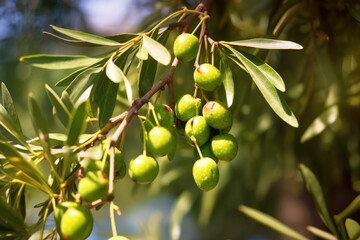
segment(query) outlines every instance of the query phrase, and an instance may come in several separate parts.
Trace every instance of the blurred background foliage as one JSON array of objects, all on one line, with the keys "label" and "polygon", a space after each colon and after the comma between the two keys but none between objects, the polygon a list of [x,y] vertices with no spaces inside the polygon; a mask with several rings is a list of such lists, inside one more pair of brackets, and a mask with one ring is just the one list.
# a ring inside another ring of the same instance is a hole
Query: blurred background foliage
[{"label": "blurred background foliage", "polygon": [[[192,182],[191,169],[193,161],[192,152],[183,139],[179,138],[176,158],[171,162],[163,161],[160,176],[150,187],[136,186],[127,178],[116,183],[116,197],[123,214],[119,219],[119,230],[125,235],[146,236],[150,239],[202,239],[280,239],[277,235],[240,214],[237,209],[239,204],[249,205],[275,216],[306,235],[305,227],[309,224],[323,227],[298,171],[298,163],[304,163],[314,171],[323,187],[333,215],[343,209],[360,190],[360,4],[355,0],[263,0],[259,1],[239,0],[218,1],[213,0],[211,4],[210,36],[215,40],[235,40],[262,37],[290,40],[299,43],[305,48],[301,51],[272,51],[258,50],[253,53],[266,60],[283,78],[287,87],[286,98],[299,121],[299,128],[291,128],[274,114],[248,76],[239,70],[233,72],[236,85],[235,102],[233,107],[235,121],[231,132],[237,136],[239,143],[239,155],[229,164],[220,164],[221,178],[218,188],[208,193],[201,193]],[[20,56],[37,53],[82,54],[96,54],[93,49],[70,47],[41,33],[49,30],[49,24],[104,35],[139,31],[149,24],[183,5],[194,7],[197,1],[136,0],[132,1],[68,0],[1,0],[0,5],[0,81],[5,83],[15,100],[23,128],[29,136],[33,135],[27,111],[27,97],[29,92],[34,92],[50,122],[52,131],[58,131],[62,128],[51,116],[51,107],[44,90],[45,82],[51,86],[69,72],[40,70],[18,62]],[[186,83],[192,79],[192,66],[184,65],[178,69],[175,80],[178,85],[175,97],[194,91],[191,85]],[[129,159],[140,152],[139,123],[133,121],[125,145],[125,155]],[[94,239],[109,235],[110,230],[107,211],[100,210],[96,217],[104,221],[98,221]],[[126,110],[120,103],[116,113]],[[354,219],[360,220],[359,214]]]}]

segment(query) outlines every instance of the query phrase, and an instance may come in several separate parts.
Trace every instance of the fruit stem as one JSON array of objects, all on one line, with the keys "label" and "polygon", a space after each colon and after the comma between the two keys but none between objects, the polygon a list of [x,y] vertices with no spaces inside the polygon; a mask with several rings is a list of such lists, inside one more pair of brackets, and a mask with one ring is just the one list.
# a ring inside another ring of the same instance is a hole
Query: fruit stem
[{"label": "fruit stem", "polygon": [[112,201],[111,200],[109,209],[110,211],[110,218],[111,224],[112,234],[113,236],[117,236],[117,232],[116,225],[114,210],[114,202]]},{"label": "fruit stem", "polygon": [[160,126],[160,124],[157,117],[156,113],[154,109],[154,105],[153,107],[152,103],[149,102],[148,105],[149,105],[149,109],[154,119],[157,126]]},{"label": "fruit stem", "polygon": [[191,140],[194,144],[197,150],[200,157],[201,160],[203,157],[202,153],[201,152],[200,148],[197,143],[196,138],[193,136],[190,137]]}]

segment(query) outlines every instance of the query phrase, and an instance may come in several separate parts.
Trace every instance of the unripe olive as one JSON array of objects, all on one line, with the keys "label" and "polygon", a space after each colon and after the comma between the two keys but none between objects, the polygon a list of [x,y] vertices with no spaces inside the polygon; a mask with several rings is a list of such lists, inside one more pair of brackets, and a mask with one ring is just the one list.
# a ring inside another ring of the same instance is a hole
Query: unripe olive
[{"label": "unripe olive", "polygon": [[78,207],[79,205],[79,203],[72,201],[64,201],[66,202],[59,203],[54,210],[54,218],[56,225],[57,230],[59,233],[60,235],[61,220],[64,213],[68,208],[73,207]]},{"label": "unripe olive", "polygon": [[190,94],[186,94],[179,98],[175,106],[175,110],[176,116],[179,119],[184,122],[197,115],[197,113],[201,111],[200,110],[202,106],[201,100],[200,98],[196,98],[192,96]]},{"label": "unripe olive", "polygon": [[219,172],[218,167],[216,163],[213,159],[206,157],[205,157],[198,160],[194,163],[192,171],[193,177],[197,186],[201,189],[205,191],[208,191],[214,188],[218,184],[219,178]]},{"label": "unripe olive", "polygon": [[104,172],[100,171],[89,171],[84,177],[80,179],[78,186],[78,192],[81,198],[86,201],[91,202],[105,197],[108,195],[109,181],[108,177]]},{"label": "unripe olive", "polygon": [[129,166],[128,170],[130,178],[135,182],[139,184],[148,184],[152,182],[157,176],[159,171],[159,167],[157,162],[153,157],[142,155],[137,156],[137,157],[130,160]]},{"label": "unripe olive", "polygon": [[193,60],[196,56],[197,52],[199,48],[199,42],[198,38],[194,35],[187,33],[183,33],[180,35],[175,39],[173,47],[174,55],[181,60],[185,62],[187,62]]},{"label": "unripe olive", "polygon": [[60,228],[58,231],[62,239],[67,240],[84,240],[91,234],[93,227],[94,220],[92,215],[89,209],[82,206],[78,204],[74,205],[76,206],[71,206],[66,208],[63,212],[60,221]]},{"label": "unripe olive", "polygon": [[[161,127],[162,126],[168,128],[170,128],[174,126],[174,119],[175,121],[174,112],[173,110],[169,105],[165,104],[157,104],[159,105],[155,105],[154,110],[155,113],[158,121]],[[156,125],[156,122],[152,113],[150,113],[149,116],[151,122],[155,125]]]},{"label": "unripe olive", "polygon": [[174,144],[174,137],[170,130],[164,127],[160,126],[155,126],[157,127],[152,128],[148,134],[148,145],[152,153],[158,156],[164,156],[168,154],[171,151]]},{"label": "unripe olive", "polygon": [[204,63],[197,67],[194,72],[194,80],[198,87],[204,90],[209,91],[213,91],[222,83],[222,79],[221,72],[214,66],[210,64],[206,63]]},{"label": "unripe olive", "polygon": [[194,146],[195,145],[192,138],[196,141],[197,145],[200,146],[204,144],[208,141],[210,134],[210,128],[206,122],[205,118],[202,116],[196,116],[188,120],[185,126],[185,137],[189,144]]},{"label": "unripe olive", "polygon": [[236,138],[232,135],[228,133],[224,134],[221,134],[216,136],[212,138],[211,145],[211,149],[214,154],[219,160],[230,161],[236,157],[238,150],[238,144]]},{"label": "unripe olive", "polygon": [[203,106],[202,113],[208,124],[210,126],[217,129],[227,129],[231,128],[232,124],[232,115],[229,109],[223,103],[216,101],[209,101]]}]

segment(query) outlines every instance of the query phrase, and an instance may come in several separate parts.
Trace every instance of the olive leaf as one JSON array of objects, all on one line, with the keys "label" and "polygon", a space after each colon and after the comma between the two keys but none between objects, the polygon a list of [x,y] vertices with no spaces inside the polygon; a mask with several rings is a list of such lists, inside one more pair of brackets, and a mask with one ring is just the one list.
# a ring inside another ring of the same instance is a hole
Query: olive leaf
[{"label": "olive leaf", "polygon": [[85,121],[87,117],[86,110],[86,102],[82,102],[79,106],[72,111],[66,134],[68,135],[67,140],[66,142],[68,146],[70,146],[78,144],[80,135],[85,131],[86,125],[86,121]]},{"label": "olive leaf", "polygon": [[351,240],[360,240],[360,227],[359,223],[352,219],[348,218],[347,220],[346,218],[345,224],[346,230],[350,239]]},{"label": "olive leaf", "polygon": [[[152,88],[155,78],[157,70],[157,61],[153,58],[147,58],[140,61],[138,79],[138,83],[139,95],[140,97],[144,95]],[[158,35],[158,31],[156,31],[152,34],[151,38],[156,39],[158,36],[158,42],[162,44],[166,41],[169,35],[170,31],[166,31],[161,34],[159,38]],[[143,49],[148,53],[144,46],[143,46],[138,50]]]},{"label": "olive leaf", "polygon": [[18,210],[19,209],[15,209],[4,200],[4,198],[0,197],[0,212],[1,210],[0,219],[0,225],[1,229],[6,229],[12,232],[25,232],[26,230],[26,226],[23,218]]},{"label": "olive leaf", "polygon": [[29,105],[30,115],[34,128],[34,129],[38,136],[44,151],[46,157],[50,160],[52,159],[51,151],[50,142],[48,134],[48,128],[47,123],[44,118],[43,114],[38,104],[34,98],[32,94],[29,94]]},{"label": "olive leaf", "polygon": [[220,69],[222,73],[222,82],[225,90],[227,106],[230,107],[232,106],[234,98],[235,93],[234,92],[235,90],[233,77],[231,69],[227,61],[226,57],[222,54],[221,55],[221,64]]},{"label": "olive leaf", "polygon": [[3,168],[4,172],[14,179],[18,179],[21,182],[28,185],[36,188],[50,195],[54,194],[50,186],[49,186],[42,173],[35,163],[30,159],[19,153],[17,149],[9,143],[4,142],[0,142],[0,152],[3,154],[7,161],[11,166],[7,168]]},{"label": "olive leaf", "polygon": [[74,30],[63,28],[52,25],[49,26],[54,29],[54,30],[74,39],[84,42],[90,43],[102,46],[120,46],[121,44],[122,43],[102,37],[97,35],[91,34],[85,32]]},{"label": "olive leaf", "polygon": [[295,42],[282,40],[273,39],[259,38],[254,38],[256,39],[252,39],[233,41],[226,41],[222,42],[230,45],[248,47],[256,48],[261,49],[289,49],[298,50],[303,49],[303,47]]},{"label": "olive leaf", "polygon": [[290,237],[294,239],[303,240],[307,240],[308,238],[302,235],[283,223],[269,215],[252,208],[248,207],[249,206],[240,205],[239,207],[239,211],[240,211],[251,218],[268,227],[286,236]]},{"label": "olive leaf", "polygon": [[[228,45],[222,45],[231,51],[234,55],[241,65],[240,66],[245,68],[250,75],[264,97],[270,106],[278,116],[290,125],[294,127],[298,127],[298,122],[294,114],[286,102],[283,96],[279,93],[275,87],[269,80],[267,76],[263,73],[264,69],[260,70],[259,66],[240,52]],[[237,60],[234,62],[238,64]]]},{"label": "olive leaf", "polygon": [[2,81],[1,86],[1,103],[6,110],[13,121],[14,124],[21,133],[22,131],[18,115],[13,102],[11,95],[6,86]]},{"label": "olive leaf", "polygon": [[61,123],[65,126],[67,126],[70,117],[70,113],[66,106],[59,96],[56,93],[48,84],[45,85],[46,91],[51,102]]},{"label": "olive leaf", "polygon": [[142,43],[145,48],[152,58],[153,58],[158,62],[164,65],[168,65],[170,63],[171,57],[171,56],[168,50],[162,44],[155,40],[151,38],[144,34],[143,36]]},{"label": "olive leaf", "polygon": [[91,65],[100,62],[104,58],[92,58],[87,56],[81,55],[62,55],[42,54],[37,54],[33,55],[22,56],[19,61],[24,62],[36,67],[53,70],[67,69],[71,69],[78,68]]},{"label": "olive leaf", "polygon": [[113,61],[113,56],[111,56],[107,64],[106,69],[106,74],[109,79],[115,83],[117,83],[124,82],[125,88],[127,95],[128,101],[131,102],[133,98],[132,88],[130,83],[129,81],[123,72]]},{"label": "olive leaf", "polygon": [[313,172],[306,166],[304,164],[300,164],[299,166],[302,177],[305,182],[307,188],[309,192],[312,196],[315,202],[318,211],[322,219],[325,224],[335,236],[339,236],[339,233],[334,221],[334,220],[329,211],[325,196],[321,187],[321,186]]},{"label": "olive leaf", "polygon": [[339,110],[337,105],[334,105],[330,107],[325,109],[307,128],[303,134],[301,138],[301,142],[305,142],[309,140],[323,132],[326,128],[337,120],[339,114]]},{"label": "olive leaf", "polygon": [[3,106],[4,105],[0,105],[0,126],[4,129],[5,129],[7,133],[8,133],[15,138],[14,139],[20,143],[27,148],[30,149],[22,132],[19,128],[19,126],[17,125]]}]

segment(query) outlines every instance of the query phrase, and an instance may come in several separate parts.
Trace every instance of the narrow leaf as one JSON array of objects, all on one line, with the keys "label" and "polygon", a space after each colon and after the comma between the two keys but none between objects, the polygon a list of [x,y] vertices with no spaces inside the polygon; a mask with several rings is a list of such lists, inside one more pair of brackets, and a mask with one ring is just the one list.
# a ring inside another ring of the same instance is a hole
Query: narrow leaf
[{"label": "narrow leaf", "polygon": [[86,102],[82,102],[77,108],[74,108],[73,113],[72,111],[71,115],[67,130],[67,134],[68,138],[67,139],[67,145],[70,146],[78,144],[80,135],[85,131],[86,125],[86,117],[87,119],[86,110]]},{"label": "narrow leaf", "polygon": [[26,142],[25,138],[22,133],[18,126],[11,117],[6,110],[1,104],[0,107],[0,126],[1,126],[20,143],[24,146],[28,148],[29,148],[28,144]]},{"label": "narrow leaf", "polygon": [[315,227],[311,226],[307,226],[307,230],[316,236],[322,239],[327,240],[337,240],[337,238],[333,235],[327,232]]},{"label": "narrow leaf", "polygon": [[119,42],[102,37],[97,35],[91,34],[85,32],[74,30],[63,28],[52,25],[51,26],[52,28],[58,32],[75,39],[78,40],[85,42],[92,43],[97,45],[106,46],[120,46],[121,44]]},{"label": "narrow leaf", "polygon": [[47,83],[45,87],[49,98],[52,104],[61,123],[65,126],[67,126],[70,117],[70,113],[66,106],[61,99],[56,93]]},{"label": "narrow leaf", "polygon": [[[149,58],[148,60],[147,55],[140,63],[138,78],[138,83],[139,95],[140,97],[144,95],[152,88],[155,78],[157,70],[157,61],[153,58]],[[148,53],[146,49],[142,44],[141,48],[139,50],[138,55],[141,49],[143,49],[142,51],[146,52],[146,56]],[[168,37],[165,33],[165,35],[163,34],[159,41],[164,40]],[[158,32],[156,30],[151,37],[153,38],[153,39],[157,37]]]},{"label": "narrow leaf", "polygon": [[222,80],[226,95],[227,106],[230,107],[232,106],[234,98],[234,92],[235,90],[233,77],[231,69],[225,57],[223,55],[221,58],[221,70],[223,79]]},{"label": "narrow leaf", "polygon": [[299,167],[304,181],[309,192],[312,196],[315,202],[315,204],[320,215],[324,223],[335,236],[339,236],[339,234],[333,218],[332,217],[329,211],[327,203],[322,189],[316,177],[312,171],[307,167],[303,164],[300,164]]},{"label": "narrow leaf", "polygon": [[249,47],[263,49],[290,49],[299,50],[304,48],[300,45],[294,42],[281,40],[271,39],[259,38],[255,38],[257,39],[239,40],[238,41],[222,42],[230,45],[239,46]]},{"label": "narrow leaf", "polygon": [[81,55],[62,55],[42,54],[38,54],[34,55],[22,56],[20,59],[21,62],[24,62],[36,67],[53,70],[68,69],[78,68],[91,65],[103,60],[102,58],[93,58]]},{"label": "narrow leaf", "polygon": [[346,230],[350,239],[351,240],[360,240],[360,227],[359,223],[358,223],[352,219],[348,218],[347,220],[346,218],[345,224]]},{"label": "narrow leaf", "polygon": [[150,55],[152,57],[158,62],[164,65],[168,65],[169,64],[171,60],[171,56],[168,50],[162,44],[155,40],[145,35],[143,35],[143,45],[146,49],[147,51]]},{"label": "narrow leaf", "polygon": [[259,211],[255,209],[242,205],[240,206],[239,207],[239,211],[240,211],[251,218],[268,227],[286,236],[293,238],[293,239],[304,240],[309,239],[304,236],[289,227],[273,217]]},{"label": "narrow leaf", "polygon": [[41,190],[51,195],[54,193],[52,191],[39,168],[34,164],[34,162],[22,155],[9,143],[0,142],[0,152],[5,156],[7,161],[13,166],[15,167],[17,171],[21,171],[25,175],[27,180],[24,184],[29,184],[33,186],[37,186],[39,190]]},{"label": "narrow leaf", "polygon": [[3,227],[9,228],[15,232],[24,232],[26,227],[24,221],[24,220],[21,215],[20,212],[16,211],[19,209],[15,209],[10,206],[1,196],[0,199],[0,212],[1,210],[0,219],[0,225]]},{"label": "narrow leaf", "polygon": [[69,95],[71,100],[75,103],[81,95],[89,86],[93,84],[93,83],[96,78],[97,77],[102,74],[102,69],[101,67],[98,67],[94,68],[89,68],[80,73],[71,83],[65,90]]},{"label": "narrow leaf", "polygon": [[283,80],[279,74],[269,65],[262,60],[251,54],[244,52],[240,52],[258,67],[258,68],[277,89],[283,92],[285,92],[285,84],[283,81]]},{"label": "narrow leaf", "polygon": [[123,81],[125,85],[125,89],[127,94],[128,101],[131,102],[133,98],[132,89],[131,85],[129,81],[123,72],[113,61],[113,57],[111,57],[108,62],[107,66],[106,67],[106,74],[110,80],[114,82],[115,83],[119,83]]},{"label": "narrow leaf", "polygon": [[14,105],[11,95],[6,86],[2,81],[1,86],[2,105],[5,108],[12,120],[13,120],[14,124],[21,133],[22,131],[20,123],[17,112]]},{"label": "narrow leaf", "polygon": [[326,128],[337,120],[339,114],[339,110],[337,105],[333,105],[324,111],[310,124],[303,134],[301,138],[301,142],[305,142],[322,133]]},{"label": "narrow leaf", "polygon": [[99,108],[99,126],[102,127],[107,123],[112,115],[113,112],[116,104],[116,97],[118,92],[119,84],[117,84],[107,79],[106,80],[101,82],[102,86],[101,87],[102,91],[102,95],[100,101],[98,102]]},{"label": "narrow leaf", "polygon": [[282,95],[281,96],[274,86],[256,65],[242,54],[231,47],[227,45],[223,45],[229,49],[242,64],[250,75],[264,97],[270,106],[278,116],[290,125],[294,127],[298,127],[298,122],[295,116],[286,102]]}]

